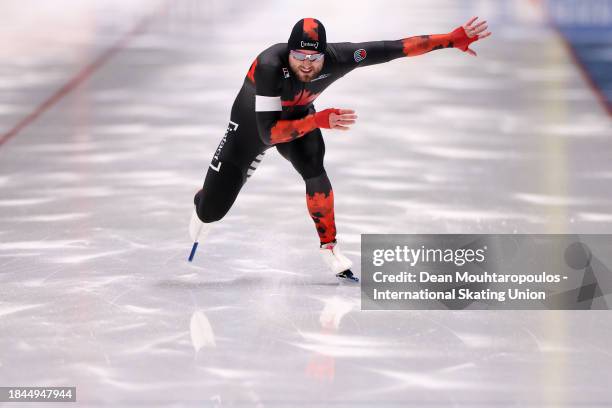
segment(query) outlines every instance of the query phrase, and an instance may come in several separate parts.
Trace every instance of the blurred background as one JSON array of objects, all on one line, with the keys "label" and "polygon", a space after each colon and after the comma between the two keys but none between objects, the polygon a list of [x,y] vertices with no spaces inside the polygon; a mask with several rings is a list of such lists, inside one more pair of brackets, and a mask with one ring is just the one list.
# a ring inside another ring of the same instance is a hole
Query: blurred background
[{"label": "blurred background", "polygon": [[608,312],[442,311],[361,312],[359,288],[338,286],[318,256],[318,240],[304,202],[304,183],[288,162],[271,149],[225,219],[217,225],[191,265],[185,261],[191,245],[187,231],[194,193],[200,188],[210,160],[227,126],[231,105],[255,56],[270,45],[286,40],[295,21],[314,16],[325,24],[329,42],[398,39],[421,34],[446,33],[476,16],[488,21],[493,36],[473,45],[477,59],[456,50],[444,50],[357,70],[338,81],[317,99],[316,107],[352,107],[360,115],[357,125],[348,133],[325,132],[327,171],[334,186],[339,239],[359,274],[360,233],[609,233],[612,229],[612,0],[461,0],[259,2],[207,0],[53,1],[1,0],[0,63],[0,386],[77,386],[77,406],[331,407],[467,406],[610,407],[612,320]]}]

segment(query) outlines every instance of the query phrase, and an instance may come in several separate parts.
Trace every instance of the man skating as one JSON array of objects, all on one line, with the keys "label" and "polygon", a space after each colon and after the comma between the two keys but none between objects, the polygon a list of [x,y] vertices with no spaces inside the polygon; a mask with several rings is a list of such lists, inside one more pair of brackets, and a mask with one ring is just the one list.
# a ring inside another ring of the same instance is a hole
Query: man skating
[{"label": "man skating", "polygon": [[319,20],[307,17],[296,23],[287,42],[274,45],[263,51],[253,62],[232,107],[228,128],[212,159],[202,188],[194,197],[195,210],[190,223],[190,234],[195,243],[190,258],[194,255],[198,241],[203,239],[211,224],[223,218],[234,202],[241,188],[262,160],[267,150],[273,146],[289,161],[305,181],[307,208],[315,224],[319,238],[321,255],[330,269],[339,278],[358,281],[351,271],[351,261],[342,254],[336,240],[333,190],[323,165],[325,147],[320,129],[348,130],[358,118],[352,109],[327,109],[316,112],[313,102],[329,85],[355,68],[387,62],[400,57],[420,55],[441,48],[456,48],[475,56],[475,52],[469,48],[471,43],[489,36],[486,21],[478,23],[476,16],[464,25],[447,34],[417,36],[394,41],[379,41],[359,43],[327,43],[325,29]]}]

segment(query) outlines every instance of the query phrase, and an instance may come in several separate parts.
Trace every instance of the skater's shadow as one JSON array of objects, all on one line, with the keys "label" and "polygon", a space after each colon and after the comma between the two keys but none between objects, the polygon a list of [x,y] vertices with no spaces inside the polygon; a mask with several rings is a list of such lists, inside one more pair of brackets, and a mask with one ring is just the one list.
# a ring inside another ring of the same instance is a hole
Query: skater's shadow
[{"label": "skater's shadow", "polygon": [[[178,279],[168,279],[157,282],[156,286],[165,289],[181,289],[186,290],[209,289],[216,289],[223,288],[225,289],[264,286],[275,286],[279,283],[278,280],[267,278],[261,275],[248,275],[246,276],[240,276],[233,279],[228,279],[222,280],[218,279],[212,280],[189,281]],[[300,280],[288,280],[281,281],[283,286],[302,286],[325,287],[335,287],[340,286],[340,283],[331,281],[325,282],[316,282]]]},{"label": "skater's shadow", "polygon": [[297,282],[295,283],[299,285],[312,286],[316,286],[331,287],[335,287],[340,286],[340,283],[338,282],[303,282],[299,283]]},{"label": "skater's shadow", "polygon": [[261,286],[266,280],[261,276],[240,276],[233,279],[228,279],[222,280],[218,279],[214,280],[198,281],[189,281],[178,279],[168,279],[157,282],[156,286],[167,289],[208,289],[231,288],[233,287],[240,288],[256,286]]}]

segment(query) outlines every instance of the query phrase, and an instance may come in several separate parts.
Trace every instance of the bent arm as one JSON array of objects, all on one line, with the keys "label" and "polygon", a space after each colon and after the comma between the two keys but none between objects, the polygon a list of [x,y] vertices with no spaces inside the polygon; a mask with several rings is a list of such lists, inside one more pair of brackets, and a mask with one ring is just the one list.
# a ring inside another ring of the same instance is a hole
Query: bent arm
[{"label": "bent arm", "polygon": [[255,100],[255,111],[258,134],[263,143],[269,146],[280,143],[286,143],[301,137],[317,128],[330,128],[330,113],[339,114],[338,109],[328,109],[310,114],[301,119],[291,120],[281,120],[282,108],[279,79],[281,75],[274,66],[259,65],[255,62],[252,67],[254,71],[253,77],[256,91]]},{"label": "bent arm", "polygon": [[[279,107],[279,111],[256,111],[256,118],[259,136],[263,143],[267,145],[271,145],[289,142],[305,135],[318,127],[316,122],[315,113],[308,115],[302,119],[292,120],[280,120],[281,112]],[[278,97],[278,103],[280,107],[280,97]],[[256,98],[262,98],[258,94]]]},{"label": "bent arm", "polygon": [[[340,114],[346,112],[338,109],[325,109],[325,110],[307,115],[304,118],[292,120],[284,120],[280,119],[280,111],[256,111],[256,118],[259,136],[264,144],[268,145],[272,145],[289,142],[303,136],[317,128],[331,129],[332,125],[330,119],[331,114],[341,115],[340,118],[345,117]],[[255,96],[261,101],[262,96]],[[280,97],[278,97],[278,103],[280,107]],[[336,125],[337,128],[343,128]]]},{"label": "bent arm", "polygon": [[281,120],[282,107],[280,94],[281,90],[281,85],[279,78],[278,67],[259,64],[256,58],[251,68],[252,73],[251,77],[254,83],[256,91],[255,100],[255,111],[258,134],[263,143],[267,145],[272,145],[287,142],[302,136],[316,128],[316,124],[312,114],[300,120]]}]

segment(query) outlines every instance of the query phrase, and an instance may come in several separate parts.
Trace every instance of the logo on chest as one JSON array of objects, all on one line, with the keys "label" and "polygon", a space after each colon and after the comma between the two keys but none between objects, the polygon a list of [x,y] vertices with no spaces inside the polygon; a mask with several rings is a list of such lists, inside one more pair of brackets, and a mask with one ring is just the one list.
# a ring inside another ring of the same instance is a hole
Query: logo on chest
[{"label": "logo on chest", "polygon": [[307,105],[313,102],[321,93],[312,93],[307,90],[302,90],[301,92],[294,96],[294,98],[290,100],[282,100],[282,106],[288,107],[289,106],[302,106]]},{"label": "logo on chest", "polygon": [[332,75],[329,73],[325,73],[320,75],[316,78],[311,81],[312,82],[314,82],[318,80],[324,79]]}]

